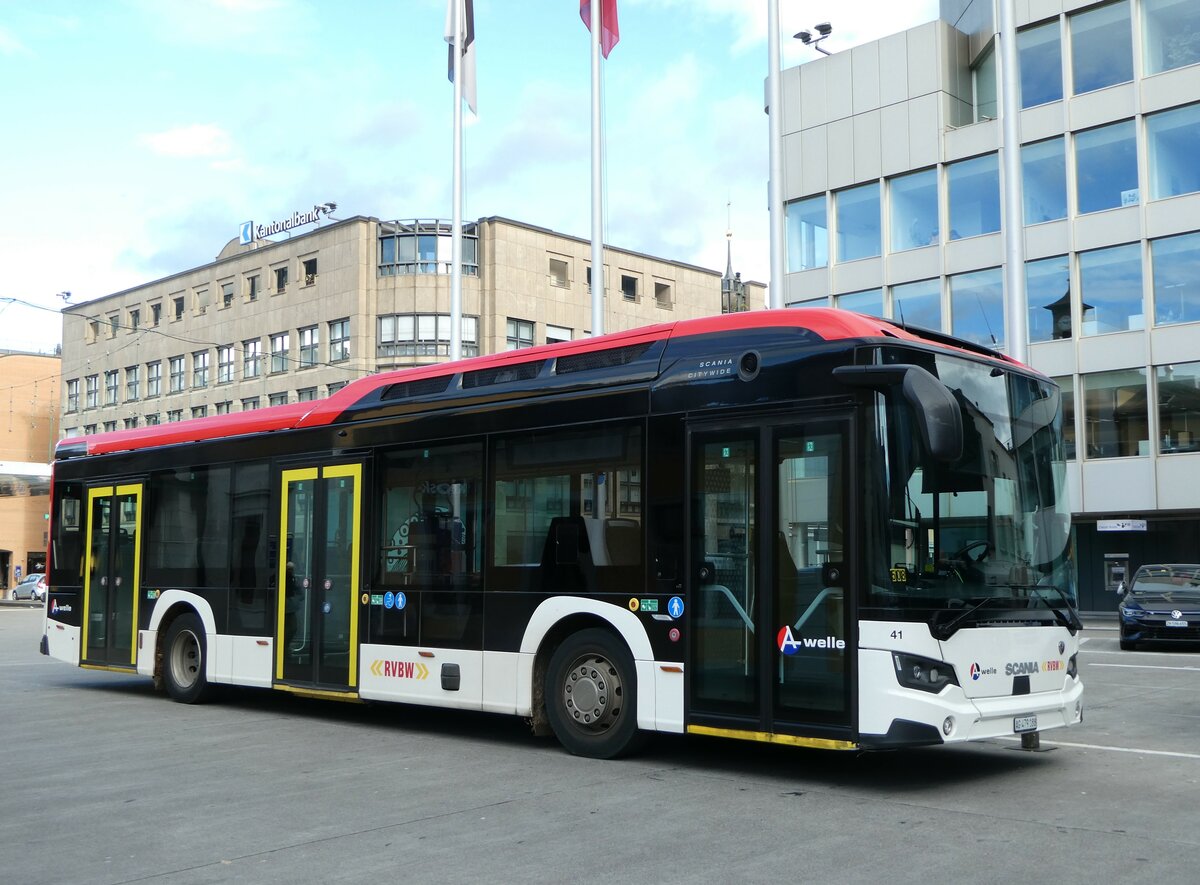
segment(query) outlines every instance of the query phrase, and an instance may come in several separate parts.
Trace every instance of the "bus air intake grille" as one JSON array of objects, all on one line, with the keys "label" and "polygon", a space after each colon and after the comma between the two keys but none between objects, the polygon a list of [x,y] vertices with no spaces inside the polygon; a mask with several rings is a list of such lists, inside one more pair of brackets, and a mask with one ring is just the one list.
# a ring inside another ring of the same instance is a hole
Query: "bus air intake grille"
[{"label": "bus air intake grille", "polygon": [[652,341],[620,348],[568,355],[558,358],[555,371],[558,375],[601,368],[607,368],[626,365],[636,360],[648,350]]},{"label": "bus air intake grille", "polygon": [[539,374],[544,361],[534,361],[517,365],[478,370],[464,373],[462,383],[463,388],[467,389],[533,379]]},{"label": "bus air intake grille", "polygon": [[385,401],[442,393],[446,391],[453,376],[447,375],[403,382],[390,385],[380,398]]}]

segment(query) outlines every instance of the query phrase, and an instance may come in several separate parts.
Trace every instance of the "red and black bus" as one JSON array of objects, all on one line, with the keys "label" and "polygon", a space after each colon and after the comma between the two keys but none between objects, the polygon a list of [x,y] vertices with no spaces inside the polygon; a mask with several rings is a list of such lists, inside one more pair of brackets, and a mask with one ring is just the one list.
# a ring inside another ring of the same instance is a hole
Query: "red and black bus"
[{"label": "red and black bus", "polygon": [[689,732],[830,748],[877,748],[949,742],[1043,730],[1080,721],[1081,706],[1059,393],[1054,383],[1000,354],[943,336],[837,310],[752,311],[365,377],[324,400],[62,440],[53,467],[50,584],[42,651],[74,665],[150,676],[179,702],[198,702],[219,682],[317,696],[455,707],[523,715],[578,754],[609,758],[627,751],[648,731]]}]

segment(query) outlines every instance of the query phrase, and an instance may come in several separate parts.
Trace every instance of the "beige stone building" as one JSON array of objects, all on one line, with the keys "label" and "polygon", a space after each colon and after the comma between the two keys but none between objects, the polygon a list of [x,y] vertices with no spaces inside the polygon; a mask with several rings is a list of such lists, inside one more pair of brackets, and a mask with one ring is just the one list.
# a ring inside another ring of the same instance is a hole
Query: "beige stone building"
[{"label": "beige stone building", "polygon": [[32,570],[44,570],[47,541],[48,486],[43,478],[35,479],[27,474],[33,465],[45,465],[50,461],[54,444],[58,437],[58,414],[60,399],[60,357],[51,355],[3,351],[0,355],[0,396],[7,400],[7,417],[0,426],[0,594],[6,598],[15,581]]},{"label": "beige stone building", "polygon": [[[211,263],[63,310],[62,435],[71,436],[317,399],[368,373],[447,360],[450,346],[450,223],[436,220],[386,221],[362,216],[328,223],[282,240],[231,241]],[[590,335],[590,242],[527,224],[493,216],[465,225],[463,256],[463,356],[472,356]],[[733,275],[616,248],[605,248],[605,332],[762,306],[765,287]]]}]

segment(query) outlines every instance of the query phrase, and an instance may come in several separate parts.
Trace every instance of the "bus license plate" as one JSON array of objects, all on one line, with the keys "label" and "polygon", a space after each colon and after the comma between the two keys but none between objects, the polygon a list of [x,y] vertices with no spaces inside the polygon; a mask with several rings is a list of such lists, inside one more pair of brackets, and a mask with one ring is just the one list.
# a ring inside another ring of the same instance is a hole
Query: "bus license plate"
[{"label": "bus license plate", "polygon": [[1037,715],[1029,715],[1027,716],[1015,717],[1013,721],[1013,727],[1014,733],[1021,733],[1035,731],[1037,730]]},{"label": "bus license plate", "polygon": [[1188,627],[1188,621],[1184,620],[1166,620],[1166,626],[1171,627]]}]

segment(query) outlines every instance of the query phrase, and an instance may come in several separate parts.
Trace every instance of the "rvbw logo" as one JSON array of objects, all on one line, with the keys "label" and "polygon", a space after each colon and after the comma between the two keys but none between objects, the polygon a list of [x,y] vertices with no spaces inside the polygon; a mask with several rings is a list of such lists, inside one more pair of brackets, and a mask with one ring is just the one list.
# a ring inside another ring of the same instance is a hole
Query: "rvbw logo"
[{"label": "rvbw logo", "polygon": [[782,653],[792,656],[801,650],[845,650],[845,641],[831,635],[823,638],[802,637],[796,638],[793,634],[790,626],[785,626],[777,633],[777,644]]}]

